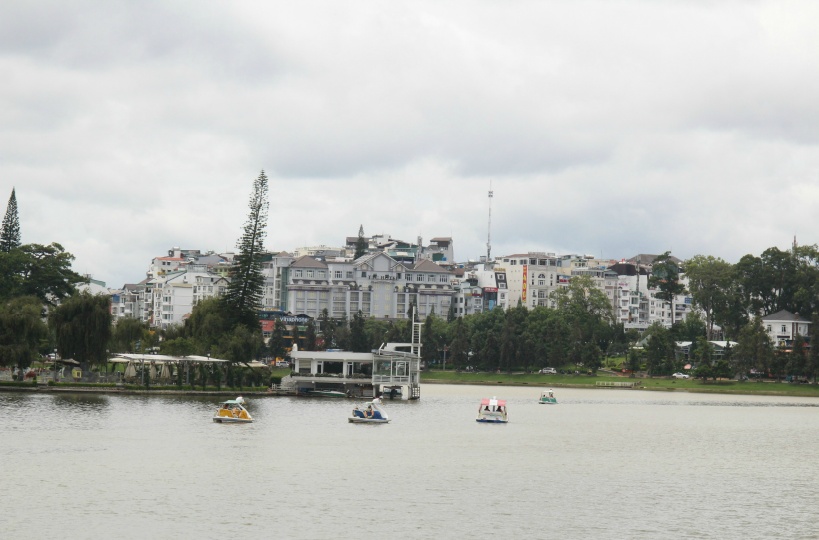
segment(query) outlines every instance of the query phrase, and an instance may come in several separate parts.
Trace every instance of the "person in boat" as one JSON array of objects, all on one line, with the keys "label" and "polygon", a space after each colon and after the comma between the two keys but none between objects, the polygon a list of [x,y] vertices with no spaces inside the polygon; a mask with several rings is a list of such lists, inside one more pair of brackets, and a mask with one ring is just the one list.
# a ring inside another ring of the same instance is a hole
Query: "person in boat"
[{"label": "person in boat", "polygon": [[553,398],[554,396],[553,390],[551,389],[549,389],[548,394],[549,398]]},{"label": "person in boat", "polygon": [[365,412],[365,416],[370,419],[373,415],[373,410],[372,405],[369,405],[366,410]]},{"label": "person in boat", "polygon": [[487,404],[484,409],[484,412],[489,412],[489,407]]}]

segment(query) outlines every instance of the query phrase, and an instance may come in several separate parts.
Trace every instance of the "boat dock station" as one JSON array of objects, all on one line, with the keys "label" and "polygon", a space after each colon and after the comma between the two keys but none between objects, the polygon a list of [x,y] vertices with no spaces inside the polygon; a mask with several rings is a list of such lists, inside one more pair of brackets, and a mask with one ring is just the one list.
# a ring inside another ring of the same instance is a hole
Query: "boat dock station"
[{"label": "boat dock station", "polygon": [[344,351],[291,351],[290,356],[294,364],[293,372],[282,380],[279,391],[309,396],[370,398],[381,395],[388,398],[420,399],[420,344],[421,323],[413,322],[412,343],[387,343],[369,353],[359,353]]}]

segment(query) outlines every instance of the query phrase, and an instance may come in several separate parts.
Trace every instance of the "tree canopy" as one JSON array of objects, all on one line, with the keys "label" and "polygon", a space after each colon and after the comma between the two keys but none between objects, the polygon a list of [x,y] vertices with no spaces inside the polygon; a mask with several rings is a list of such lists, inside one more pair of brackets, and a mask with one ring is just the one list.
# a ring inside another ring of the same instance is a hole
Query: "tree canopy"
[{"label": "tree canopy", "polygon": [[35,297],[19,297],[0,303],[0,365],[7,366],[16,366],[21,370],[27,367],[40,356],[40,352],[48,338],[48,329],[42,318],[42,303]]},{"label": "tree canopy", "polygon": [[34,296],[45,304],[53,305],[75,293],[77,284],[87,283],[88,279],[74,272],[71,267],[74,257],[58,243],[53,243],[47,246],[39,244],[28,244],[20,246],[8,252],[0,251],[0,273],[3,277],[0,281],[0,300],[24,296]]},{"label": "tree canopy", "polygon": [[82,292],[74,295],[64,301],[51,312],[49,321],[55,333],[57,347],[62,357],[75,359],[85,367],[92,365],[104,364],[107,360],[107,352],[112,331],[110,305],[110,297],[94,295],[87,292]]}]

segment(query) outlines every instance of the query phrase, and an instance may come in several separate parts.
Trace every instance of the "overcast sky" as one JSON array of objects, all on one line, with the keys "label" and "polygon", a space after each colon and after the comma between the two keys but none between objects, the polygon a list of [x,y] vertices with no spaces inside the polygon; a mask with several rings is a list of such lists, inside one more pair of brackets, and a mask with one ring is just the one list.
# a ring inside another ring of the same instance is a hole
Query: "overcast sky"
[{"label": "overcast sky", "polygon": [[270,217],[266,248],[287,251],[303,245],[342,245],[346,236],[383,233],[408,241],[453,236],[457,260],[476,259],[486,253],[490,181],[494,194],[491,210],[492,255],[537,251],[590,254],[614,259],[669,250],[681,259],[704,253],[734,262],[747,253],[819,241],[819,2],[738,0],[394,1],[44,1],[12,0],[0,4],[0,213],[16,187],[23,243],[59,243],[76,256],[74,269],[117,287],[143,279],[150,260],[173,247],[219,251],[234,250],[246,218],[253,181],[264,168],[270,179]]}]

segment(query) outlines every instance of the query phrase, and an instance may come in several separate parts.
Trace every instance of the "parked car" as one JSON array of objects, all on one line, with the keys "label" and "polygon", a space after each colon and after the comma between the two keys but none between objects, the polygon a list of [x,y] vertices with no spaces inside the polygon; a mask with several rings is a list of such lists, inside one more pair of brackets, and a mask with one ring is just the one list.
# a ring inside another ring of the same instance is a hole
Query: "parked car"
[{"label": "parked car", "polygon": [[541,374],[557,374],[557,372],[555,368],[549,367],[545,367],[547,368],[543,368],[538,372]]},{"label": "parked car", "polygon": [[672,378],[679,379],[689,379],[689,376],[690,375],[679,372],[672,374]]}]

